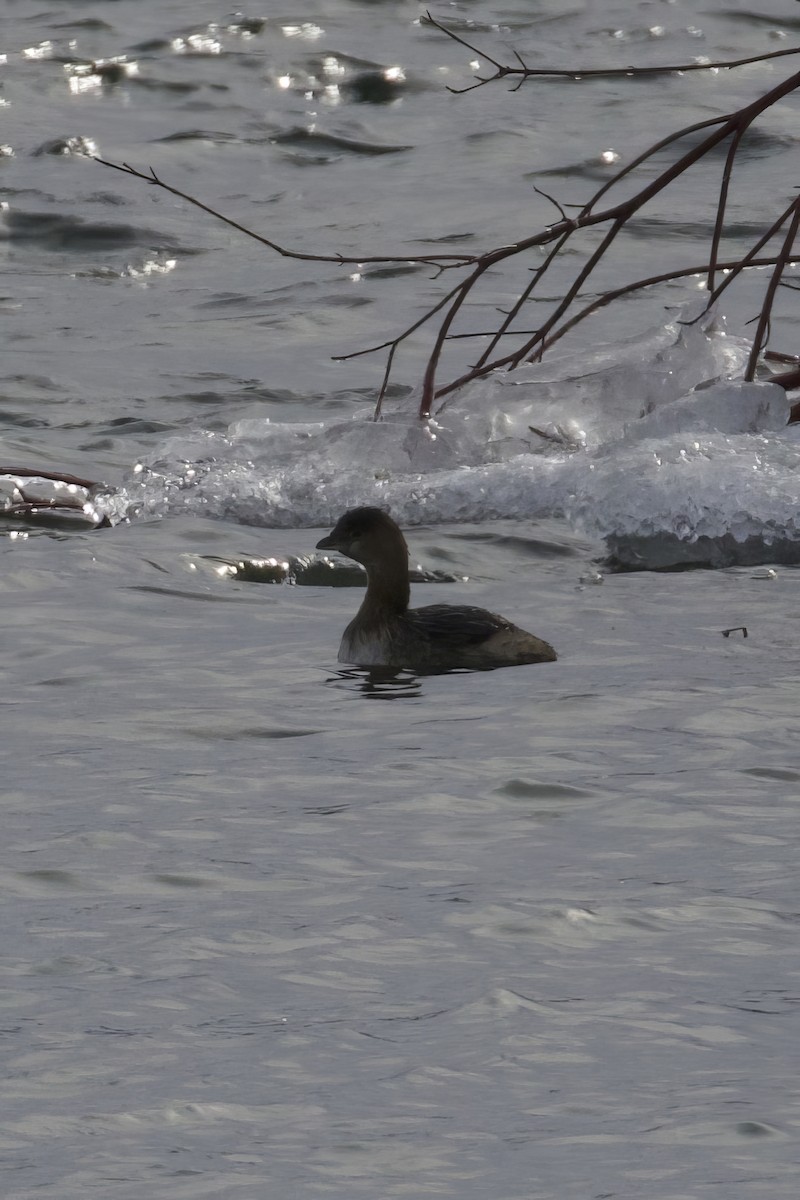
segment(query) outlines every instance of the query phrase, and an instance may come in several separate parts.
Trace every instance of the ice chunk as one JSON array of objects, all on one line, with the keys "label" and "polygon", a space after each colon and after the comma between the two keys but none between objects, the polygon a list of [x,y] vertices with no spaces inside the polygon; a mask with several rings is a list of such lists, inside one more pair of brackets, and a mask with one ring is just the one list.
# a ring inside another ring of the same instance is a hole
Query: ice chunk
[{"label": "ice chunk", "polygon": [[266,526],[328,526],[349,506],[378,503],[404,524],[565,516],[583,531],[605,538],[615,558],[629,566],[663,566],[740,561],[800,561],[800,529],[796,517],[800,443],[799,426],[787,426],[789,407],[784,391],[776,385],[731,380],[746,359],[748,346],[713,325],[674,323],[618,346],[589,347],[478,382],[449,398],[430,422],[420,422],[411,410],[412,398],[387,404],[384,419],[375,423],[366,409],[352,419],[280,424],[262,420],[239,421],[224,435],[199,433],[171,440],[137,468],[109,508],[109,517],[188,511]]},{"label": "ice chunk", "polygon": [[789,415],[789,404],[785,390],[774,384],[725,381],[694,389],[690,394],[664,404],[626,427],[626,435],[631,441],[683,433],[689,431],[696,433],[714,431],[726,433],[753,432],[786,428]]}]

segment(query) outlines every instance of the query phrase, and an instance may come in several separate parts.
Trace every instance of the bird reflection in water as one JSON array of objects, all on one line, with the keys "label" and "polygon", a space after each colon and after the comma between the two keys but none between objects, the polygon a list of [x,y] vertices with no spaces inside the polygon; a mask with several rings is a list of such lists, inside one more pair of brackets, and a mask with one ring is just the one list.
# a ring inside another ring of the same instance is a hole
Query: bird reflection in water
[{"label": "bird reflection in water", "polygon": [[348,667],[338,670],[326,680],[326,685],[341,688],[364,696],[371,699],[394,700],[415,698],[422,694],[422,680],[410,670],[387,667],[374,667],[368,668]]}]

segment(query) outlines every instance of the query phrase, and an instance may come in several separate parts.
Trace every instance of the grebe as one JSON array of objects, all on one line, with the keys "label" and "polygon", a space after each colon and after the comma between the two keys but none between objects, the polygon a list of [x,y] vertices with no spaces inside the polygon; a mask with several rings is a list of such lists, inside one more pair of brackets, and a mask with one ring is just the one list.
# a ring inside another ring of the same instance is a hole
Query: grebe
[{"label": "grebe", "polygon": [[386,512],[374,507],[360,507],[345,512],[331,533],[317,543],[317,550],[335,550],[362,564],[367,570],[367,593],[357,614],[344,631],[338,655],[339,662],[367,667],[380,666],[436,672],[461,668],[482,669],[555,661],[558,656],[551,645],[492,612],[472,606],[438,604],[409,610],[408,546],[399,527]]}]

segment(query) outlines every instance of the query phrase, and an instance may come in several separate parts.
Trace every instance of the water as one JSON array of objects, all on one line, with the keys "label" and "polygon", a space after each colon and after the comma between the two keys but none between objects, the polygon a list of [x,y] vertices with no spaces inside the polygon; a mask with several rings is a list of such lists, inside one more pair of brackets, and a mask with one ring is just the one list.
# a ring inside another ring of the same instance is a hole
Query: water
[{"label": "water", "polygon": [[[417,24],[418,6],[324,2],[302,13],[260,9],[268,25],[246,37],[242,21],[203,1],[43,10],[22,0],[2,15],[5,221],[0,459],[107,482],[92,502],[116,524],[97,530],[78,515],[9,521],[2,539],[3,1029],[5,1096],[0,1144],[6,1197],[399,1196],[513,1200],[612,1196],[661,1199],[794,1197],[797,1170],[796,735],[797,652],[796,444],[779,391],[724,382],[746,354],[746,325],[765,284],[759,277],[705,329],[678,325],[693,283],[608,309],[537,369],[478,385],[447,405],[426,433],[411,418],[428,344],[420,335],[401,357],[385,424],[366,421],[383,365],[329,357],[386,337],[441,292],[429,273],[312,266],[271,257],[177,201],[74,154],[35,153],[70,138],[88,139],[107,157],[148,166],[285,244],[344,251],[418,246],[456,231],[468,247],[510,240],[553,217],[530,183],[577,202],[603,177],[602,150],[638,148],[678,125],[743,103],[776,80],[778,67],[647,82],[550,83],[511,97],[501,86],[453,98],[440,85],[470,81],[469,56]],[[303,565],[294,587],[255,581],[311,554],[320,532],[349,503],[382,499],[409,526],[418,604],[451,600],[494,607],[556,645],[559,663],[490,673],[383,679],[335,664],[338,637],[358,602],[358,586],[326,587]],[[640,3],[452,8],[470,34],[566,65],[734,56],[785,46],[797,32],[796,6]],[[738,187],[739,246],[794,188],[793,101],[784,102],[749,148]],[[714,193],[708,176],[653,212],[610,269],[615,279],[640,260],[701,261],[710,221],[695,202]],[[609,573],[608,553],[634,567],[714,562],[716,571]],[[139,74],[82,72],[80,65],[124,54]],[[494,275],[475,322],[510,295],[509,281]],[[775,341],[792,351],[790,304],[775,321]]]}]

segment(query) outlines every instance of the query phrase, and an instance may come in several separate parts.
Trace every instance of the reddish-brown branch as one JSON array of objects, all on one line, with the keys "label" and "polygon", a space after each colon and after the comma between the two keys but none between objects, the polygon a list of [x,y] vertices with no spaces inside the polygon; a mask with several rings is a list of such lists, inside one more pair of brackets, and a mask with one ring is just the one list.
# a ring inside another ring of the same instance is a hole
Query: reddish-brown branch
[{"label": "reddish-brown branch", "polygon": [[551,249],[542,265],[537,268],[527,286],[523,290],[506,316],[500,327],[492,337],[489,344],[479,358],[476,364],[476,369],[481,368],[487,362],[499,343],[499,339],[507,334],[510,326],[523,307],[528,301],[544,275],[568,239],[570,233],[565,233],[562,237]]},{"label": "reddish-brown branch", "polygon": [[[466,271],[465,276],[405,329],[375,346],[338,356],[344,359],[382,350],[388,354],[374,415],[379,416],[399,347],[427,323],[435,322],[433,343],[424,372],[420,416],[429,416],[435,399],[499,368],[514,368],[523,362],[535,358],[591,313],[625,294],[696,271],[692,268],[667,272],[598,294],[576,312],[569,311],[585,294],[592,274],[624,227],[652,200],[721,145],[728,143],[718,200],[706,272],[710,306],[748,266],[769,264],[776,267],[761,314],[751,366],[764,348],[772,305],[794,241],[787,236],[779,256],[762,257],[760,252],[791,216],[794,229],[799,216],[794,202],[737,262],[719,264],[730,185],[742,138],[755,120],[766,110],[800,86],[800,71],[775,85],[768,92],[733,113],[696,122],[664,138],[626,164],[571,217],[559,202],[548,196],[559,212],[561,220],[515,242],[474,254],[337,254],[297,252],[255,232],[160,179],[151,168],[150,173],[98,159],[104,164],[167,191],[245,234],[283,257],[336,264],[419,264],[433,267],[438,274],[446,270]],[[462,336],[454,330],[455,322],[491,268],[502,267],[514,258],[548,246],[546,257],[509,307],[476,361],[451,381],[437,386],[437,373],[446,342]],[[598,247],[588,255],[567,290],[539,328],[532,332],[511,329],[558,255],[582,231],[603,225],[608,226]],[[431,24],[474,53],[482,54],[501,76],[584,75],[631,75],[737,66],[798,53],[797,47],[723,63],[647,68],[557,71],[529,68],[517,54],[518,68],[505,66],[429,16]],[[703,131],[705,136],[632,195],[599,211],[600,202],[610,191],[671,144]],[[520,339],[514,349],[499,349],[509,336]],[[730,273],[716,286],[716,274],[723,269]]]},{"label": "reddish-brown branch", "polygon": [[707,286],[709,291],[713,293],[715,286],[716,265],[722,236],[729,188],[736,154],[739,147],[744,130],[740,129],[734,132],[728,151],[723,172],[712,240]]},{"label": "reddish-brown branch", "polygon": [[775,235],[785,223],[793,211],[794,201],[780,215],[740,260],[733,264],[717,264],[717,269],[729,271],[726,277],[709,295],[704,312],[700,314],[696,320],[700,319],[718,300],[723,293],[736,279],[743,271],[754,266],[775,265],[778,260],[774,258],[764,260],[757,257],[760,251]]},{"label": "reddish-brown branch", "polygon": [[40,469],[0,466],[0,476],[5,476],[13,478],[39,478],[71,486],[81,487],[89,491],[102,487],[101,483],[84,479],[65,472],[56,472]]},{"label": "reddish-brown branch", "polygon": [[[478,259],[479,263],[487,261],[497,262],[562,236],[565,242],[576,230],[607,222],[612,223],[612,237],[604,240],[599,252],[595,252],[551,317],[521,348],[492,359],[482,357],[481,365],[470,369],[451,382],[437,389],[433,395],[440,397],[475,379],[501,367],[513,367],[541,351],[562,335],[557,330],[557,321],[563,315],[622,226],[651,199],[732,134],[738,140],[759,114],[800,85],[800,72],[783,81],[767,93],[721,121],[717,128],[635,195],[616,205],[599,212],[592,211],[598,197],[594,196],[574,220],[563,221],[532,237]],[[438,362],[441,346],[437,343],[433,349],[425,377],[430,377]],[[617,180],[616,176],[612,183],[604,185],[600,192],[605,193]],[[685,129],[668,140],[675,140],[685,134]],[[718,291],[729,283],[728,278]]]},{"label": "reddish-brown branch", "polygon": [[[653,286],[687,277],[707,275],[709,270],[709,263],[668,271],[639,280],[602,293],[595,298],[566,321],[562,323],[554,334],[544,340],[541,347],[542,352],[549,350],[553,345],[576,326],[595,312],[623,297]],[[491,337],[496,339],[496,334],[488,331],[476,331],[474,332],[451,335],[451,340]],[[778,260],[774,258],[752,258],[748,264],[750,268],[774,266]],[[740,260],[717,263],[717,270],[732,271],[741,267]],[[534,330],[514,330],[504,336],[534,335],[538,332]],[[436,394],[441,397],[453,390],[455,385],[448,385]],[[703,311],[708,312],[708,305]]]},{"label": "reddish-brown branch", "polygon": [[[38,517],[43,514],[82,513],[90,519],[94,516],[87,501],[103,484],[76,476],[66,472],[58,472],[36,468],[0,466],[0,477],[13,481],[13,496],[4,504],[0,505],[0,517]],[[38,480],[56,483],[68,489],[80,489],[86,493],[86,497],[82,498],[73,492],[52,496],[37,496],[22,484],[22,480]],[[110,526],[108,517],[95,515],[93,523],[97,528]]]},{"label": "reddish-brown branch", "polygon": [[421,418],[429,418],[435,393],[435,374],[440,355],[452,323],[472,287],[484,271],[488,269],[488,262],[484,265],[478,264],[468,279],[464,280],[438,330],[436,341],[425,372],[419,412]]},{"label": "reddish-brown branch", "polygon": [[791,221],[767,289],[745,374],[745,379],[750,382],[754,379],[759,357],[766,341],[773,304],[785,268],[791,257],[800,223],[800,197],[799,195],[792,206],[793,211]]}]

